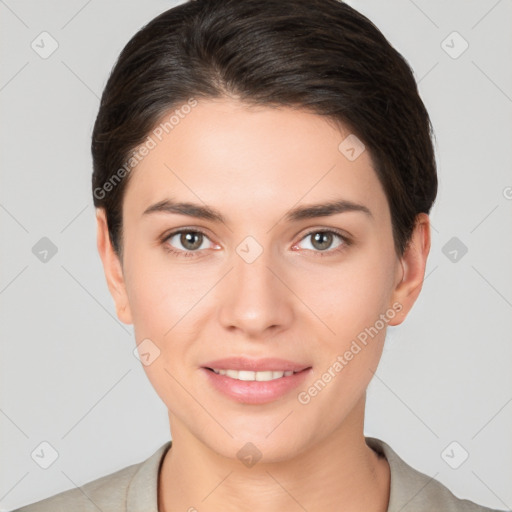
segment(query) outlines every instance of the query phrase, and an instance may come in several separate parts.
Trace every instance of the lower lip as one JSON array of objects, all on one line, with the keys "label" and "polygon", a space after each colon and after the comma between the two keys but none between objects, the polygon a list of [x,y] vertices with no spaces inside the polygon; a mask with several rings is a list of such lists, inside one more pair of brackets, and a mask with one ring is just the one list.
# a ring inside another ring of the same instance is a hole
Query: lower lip
[{"label": "lower lip", "polygon": [[243,381],[218,374],[206,368],[201,368],[212,385],[219,391],[238,402],[249,404],[262,404],[271,402],[285,395],[302,383],[312,368],[308,368],[294,374],[269,381]]}]

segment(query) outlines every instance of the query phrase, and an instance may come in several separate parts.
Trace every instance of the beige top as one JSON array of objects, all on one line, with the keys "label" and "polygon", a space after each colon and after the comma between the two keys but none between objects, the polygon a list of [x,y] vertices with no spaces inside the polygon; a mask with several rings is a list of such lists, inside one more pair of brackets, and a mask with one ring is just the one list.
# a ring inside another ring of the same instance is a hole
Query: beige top
[{"label": "beige top", "polygon": [[[157,503],[158,479],[160,467],[166,452],[171,447],[172,441],[168,441],[147,459],[90,482],[80,487],[65,491],[43,500],[18,509],[14,512],[158,512]],[[384,442],[376,438],[366,437],[367,444],[378,453],[386,457],[390,467],[390,499],[387,512],[486,512],[498,510],[480,506],[470,501],[457,498],[441,483],[426,475],[415,470],[404,461]]]}]

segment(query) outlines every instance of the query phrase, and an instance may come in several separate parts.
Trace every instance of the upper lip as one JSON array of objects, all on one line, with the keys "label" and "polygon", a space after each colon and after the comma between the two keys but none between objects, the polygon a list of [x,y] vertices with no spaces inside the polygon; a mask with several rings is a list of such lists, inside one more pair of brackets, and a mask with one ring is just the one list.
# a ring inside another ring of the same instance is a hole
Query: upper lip
[{"label": "upper lip", "polygon": [[217,369],[224,369],[258,371],[266,371],[270,370],[277,371],[291,371],[298,372],[310,367],[311,366],[287,360],[276,358],[271,358],[253,359],[240,356],[235,357],[230,357],[207,362],[202,366],[206,368]]}]

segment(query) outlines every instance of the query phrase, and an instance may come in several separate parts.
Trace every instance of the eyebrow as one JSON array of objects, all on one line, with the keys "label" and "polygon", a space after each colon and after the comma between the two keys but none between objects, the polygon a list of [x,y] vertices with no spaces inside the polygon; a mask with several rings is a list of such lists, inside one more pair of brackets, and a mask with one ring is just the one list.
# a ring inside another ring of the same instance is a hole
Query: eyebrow
[{"label": "eyebrow", "polygon": [[[295,222],[306,219],[329,216],[341,213],[350,212],[361,212],[373,219],[371,211],[365,206],[345,199],[338,200],[304,206],[300,206],[288,211],[284,219],[289,222]],[[187,202],[176,202],[170,199],[165,199],[150,206],[143,212],[142,216],[158,212],[172,214],[179,214],[225,224],[226,219],[219,211],[211,207]]]}]

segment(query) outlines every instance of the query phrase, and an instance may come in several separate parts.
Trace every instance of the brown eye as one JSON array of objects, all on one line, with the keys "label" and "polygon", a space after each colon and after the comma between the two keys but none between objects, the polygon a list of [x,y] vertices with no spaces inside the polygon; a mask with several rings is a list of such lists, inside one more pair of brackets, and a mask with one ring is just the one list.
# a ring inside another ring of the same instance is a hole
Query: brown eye
[{"label": "brown eye", "polygon": [[195,250],[200,247],[203,240],[203,234],[198,232],[182,232],[179,239],[184,248],[190,250]]}]

